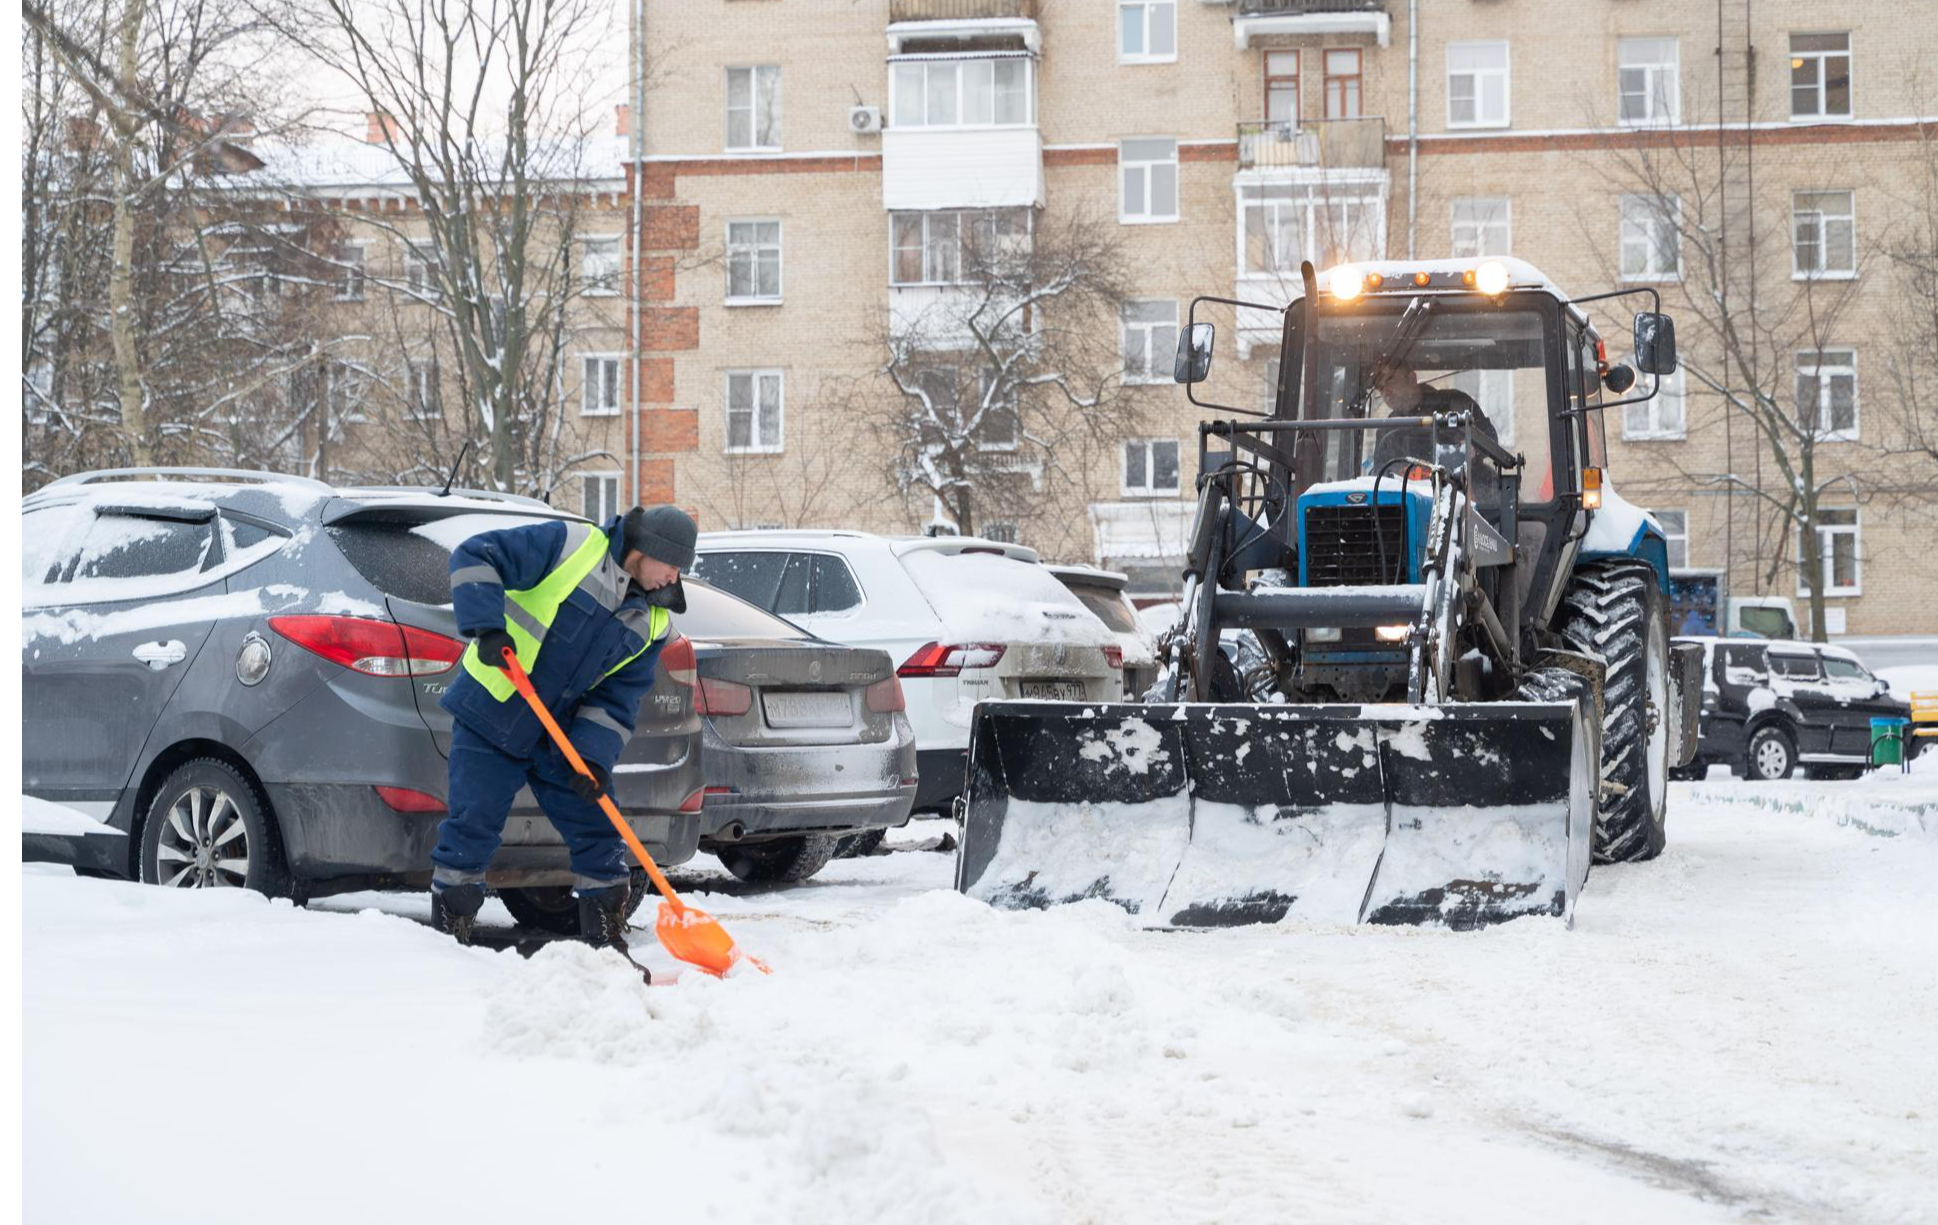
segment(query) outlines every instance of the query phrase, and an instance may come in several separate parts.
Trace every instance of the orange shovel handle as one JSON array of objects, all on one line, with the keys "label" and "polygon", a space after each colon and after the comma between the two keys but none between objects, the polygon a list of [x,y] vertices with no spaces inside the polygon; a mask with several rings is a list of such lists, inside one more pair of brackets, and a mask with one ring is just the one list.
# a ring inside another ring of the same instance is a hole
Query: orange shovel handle
[{"label": "orange shovel handle", "polygon": [[[594,777],[580,755],[536,693],[526,672],[511,650],[505,650],[505,668],[518,692],[522,695],[572,767],[587,779]],[[603,792],[597,797],[600,806],[625,843],[638,860],[664,899],[678,912],[684,912],[687,908],[630,827],[624,820],[609,795]]]}]

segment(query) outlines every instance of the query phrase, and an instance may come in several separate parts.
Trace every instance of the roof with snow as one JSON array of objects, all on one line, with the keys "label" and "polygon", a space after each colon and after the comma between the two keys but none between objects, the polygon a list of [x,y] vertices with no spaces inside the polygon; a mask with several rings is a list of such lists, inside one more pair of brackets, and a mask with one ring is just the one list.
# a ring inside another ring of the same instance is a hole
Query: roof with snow
[{"label": "roof with snow", "polygon": [[[394,151],[387,144],[328,134],[302,141],[262,138],[248,144],[249,151],[264,164],[259,168],[228,176],[226,182],[237,185],[312,190],[341,190],[362,189],[409,190],[412,183],[401,158],[409,153],[404,145]],[[534,158],[540,177],[562,182],[595,183],[622,183],[629,154],[629,138],[609,133],[549,142]],[[486,175],[500,161],[491,141],[481,142],[478,161]]]}]

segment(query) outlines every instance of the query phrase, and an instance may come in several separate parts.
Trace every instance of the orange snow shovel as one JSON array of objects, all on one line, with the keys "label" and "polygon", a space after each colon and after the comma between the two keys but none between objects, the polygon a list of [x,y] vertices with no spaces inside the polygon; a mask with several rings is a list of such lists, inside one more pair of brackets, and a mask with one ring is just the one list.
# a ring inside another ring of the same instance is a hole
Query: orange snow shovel
[{"label": "orange snow shovel", "polygon": [[[683,902],[619,812],[609,795],[602,792],[597,801],[662,896],[655,926],[655,934],[669,955],[719,977],[744,958],[763,973],[771,972],[764,962],[741,949],[712,916]],[[594,776],[533,688],[530,679],[512,651],[504,651],[505,671],[574,770],[588,778]]]}]

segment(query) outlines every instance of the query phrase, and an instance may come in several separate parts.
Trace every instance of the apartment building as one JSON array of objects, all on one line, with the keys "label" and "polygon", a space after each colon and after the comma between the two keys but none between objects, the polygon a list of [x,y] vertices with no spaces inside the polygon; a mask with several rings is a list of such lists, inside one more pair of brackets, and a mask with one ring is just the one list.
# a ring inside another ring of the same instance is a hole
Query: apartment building
[{"label": "apartment building", "polygon": [[[1516,255],[1577,295],[1648,284],[1681,319],[1684,354],[1721,389],[1685,373],[1608,424],[1613,480],[1665,523],[1675,564],[1728,569],[1734,591],[1799,595],[1798,541],[1785,516],[1781,460],[1730,396],[1780,401],[1810,424],[1830,633],[1938,630],[1938,568],[1922,546],[1938,486],[1931,462],[1887,455],[1893,294],[1880,240],[1906,207],[1904,161],[1928,153],[1938,101],[1921,102],[1916,86],[1938,31],[1877,6],[1744,0],[1601,0],[1570,6],[1500,0],[689,0],[645,7],[643,46],[655,73],[634,153],[641,159],[639,496],[689,505],[707,526],[837,524],[907,532],[948,520],[938,505],[890,487],[879,424],[829,392],[879,368],[878,328],[949,292],[961,237],[993,216],[1079,216],[1116,230],[1138,286],[1120,324],[1127,379],[1158,375],[1194,294],[1282,304],[1296,294],[1298,261]],[[1173,389],[1107,452],[1038,476],[1068,494],[1012,523],[995,507],[976,528],[1132,572],[1147,590],[1172,582],[1188,525],[1198,413]],[[1276,316],[1259,311],[1219,324],[1222,379],[1265,400],[1276,380]],[[1501,379],[1470,388],[1511,433],[1521,398]],[[1626,301],[1597,314],[1610,337],[1623,335]],[[1737,353],[1718,339],[1722,318],[1738,321]]]}]

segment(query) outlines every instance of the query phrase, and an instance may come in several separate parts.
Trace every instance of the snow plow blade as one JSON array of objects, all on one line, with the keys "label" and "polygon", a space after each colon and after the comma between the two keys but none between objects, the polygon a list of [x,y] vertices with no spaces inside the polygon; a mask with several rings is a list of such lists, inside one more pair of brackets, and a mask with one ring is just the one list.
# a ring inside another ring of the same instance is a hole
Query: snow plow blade
[{"label": "snow plow blade", "polygon": [[1023,701],[981,704],[971,732],[956,889],[1003,909],[1040,908],[1094,897],[1109,900],[1153,926],[1204,927],[1300,920],[1476,927],[1532,913],[1569,917],[1588,870],[1596,777],[1591,741],[1576,701],[1484,703],[1422,707],[1399,705],[1111,705]]}]

